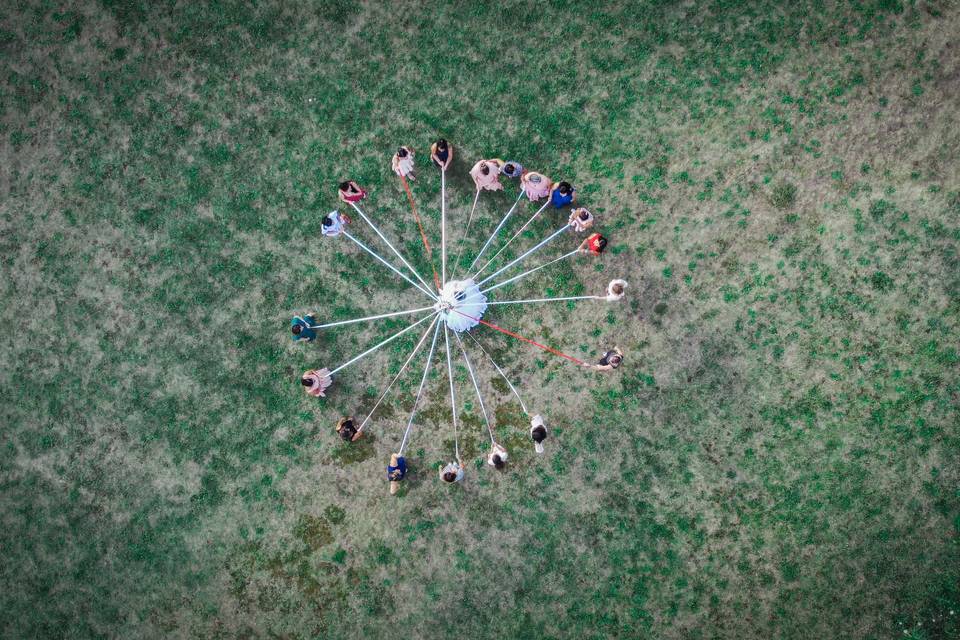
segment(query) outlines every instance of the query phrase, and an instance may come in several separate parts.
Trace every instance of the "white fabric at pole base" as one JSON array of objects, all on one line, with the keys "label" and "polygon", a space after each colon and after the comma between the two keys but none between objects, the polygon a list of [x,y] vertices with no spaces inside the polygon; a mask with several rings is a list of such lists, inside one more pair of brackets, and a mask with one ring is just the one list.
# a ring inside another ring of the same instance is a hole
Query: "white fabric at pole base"
[{"label": "white fabric at pole base", "polygon": [[442,289],[440,295],[440,301],[436,307],[440,312],[440,316],[449,328],[457,332],[466,331],[478,325],[478,321],[471,318],[481,318],[487,307],[487,299],[472,278],[461,281],[455,280],[447,282]]}]

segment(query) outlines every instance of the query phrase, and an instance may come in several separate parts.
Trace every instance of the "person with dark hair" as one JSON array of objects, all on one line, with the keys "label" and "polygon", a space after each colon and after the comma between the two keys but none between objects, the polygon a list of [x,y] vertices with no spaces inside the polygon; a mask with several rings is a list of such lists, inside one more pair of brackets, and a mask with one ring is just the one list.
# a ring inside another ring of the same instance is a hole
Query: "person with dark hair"
[{"label": "person with dark hair", "polygon": [[440,477],[443,481],[451,484],[455,482],[459,482],[463,480],[464,476],[464,471],[461,463],[458,457],[458,459],[445,465],[441,464],[439,468]]},{"label": "person with dark hair", "polygon": [[572,203],[575,197],[575,190],[569,182],[561,181],[553,186],[550,193],[551,202],[555,208],[559,209]]},{"label": "person with dark hair", "polygon": [[621,351],[618,347],[615,347],[611,350],[606,352],[597,365],[584,365],[597,371],[608,372],[618,368],[623,363],[623,355]]},{"label": "person with dark hair", "polygon": [[499,181],[499,177],[503,161],[499,159],[479,160],[470,171],[470,174],[473,179],[478,190],[502,190],[503,186]]},{"label": "person with dark hair", "polygon": [[323,368],[319,370],[309,370],[305,372],[301,378],[301,384],[307,394],[316,397],[325,397],[324,391],[332,385],[332,377],[328,369]]},{"label": "person with dark hair", "polygon": [[335,430],[342,440],[350,442],[358,440],[362,436],[362,432],[357,430],[353,417],[342,417],[337,424]]},{"label": "person with dark hair", "polygon": [[501,173],[511,178],[519,178],[523,173],[523,168],[521,164],[515,161],[508,161],[502,166]]},{"label": "person with dark hair", "polygon": [[367,193],[354,181],[348,181],[340,182],[338,189],[338,196],[342,201],[350,203],[357,203],[366,197]]},{"label": "person with dark hair", "polygon": [[549,197],[553,183],[549,178],[540,173],[532,171],[524,171],[520,178],[521,187],[525,194],[531,202],[535,202],[545,197]]},{"label": "person with dark hair", "polygon": [[390,491],[391,495],[395,494],[399,491],[400,483],[405,477],[407,469],[406,461],[404,457],[395,453],[391,455],[390,462],[387,467],[387,478],[390,484]]},{"label": "person with dark hair", "polygon": [[544,451],[543,442],[547,436],[547,430],[544,424],[544,421],[541,415],[537,414],[531,420],[531,425],[530,434],[535,446],[535,450],[538,454],[542,454]]},{"label": "person with dark hair", "polygon": [[316,321],[313,314],[307,314],[303,316],[294,316],[291,322],[292,339],[296,341],[304,340],[310,342],[317,338],[317,333],[312,327],[316,325]]},{"label": "person with dark hair", "polygon": [[411,147],[401,146],[392,158],[391,165],[394,172],[401,177],[407,177],[411,180],[416,180],[413,174],[414,168],[414,151]]},{"label": "person with dark hair", "polygon": [[576,232],[583,232],[592,226],[594,222],[594,216],[585,208],[582,207],[573,209],[568,219],[568,224],[573,227]]},{"label": "person with dark hair", "polygon": [[446,170],[453,159],[453,148],[445,139],[441,138],[431,145],[431,160],[442,170]]},{"label": "person with dark hair", "polygon": [[578,248],[580,252],[586,253],[590,253],[594,255],[600,255],[608,244],[607,239],[597,232],[587,237]]},{"label": "person with dark hair", "polygon": [[321,225],[321,234],[328,237],[335,237],[339,235],[344,231],[345,227],[350,221],[350,217],[334,209],[323,218]]},{"label": "person with dark hair", "polygon": [[491,452],[488,457],[488,464],[495,467],[495,469],[502,471],[505,467],[508,456],[506,449],[498,443],[494,443]]}]

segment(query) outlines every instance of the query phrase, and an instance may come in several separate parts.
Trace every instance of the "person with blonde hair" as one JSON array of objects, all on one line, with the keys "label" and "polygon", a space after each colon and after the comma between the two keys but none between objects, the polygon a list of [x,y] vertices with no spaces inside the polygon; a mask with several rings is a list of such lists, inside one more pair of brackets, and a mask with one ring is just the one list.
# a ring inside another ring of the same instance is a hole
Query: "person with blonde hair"
[{"label": "person with blonde hair", "polygon": [[332,377],[328,369],[323,368],[318,370],[309,370],[304,373],[301,378],[301,384],[307,394],[316,397],[325,397],[325,390],[331,386],[332,382]]},{"label": "person with blonde hair", "polygon": [[553,182],[544,175],[540,173],[532,171],[526,171],[520,176],[521,187],[528,198],[531,202],[535,202],[550,195]]},{"label": "person with blonde hair", "polygon": [[411,180],[415,180],[415,176],[413,175],[415,163],[414,162],[414,150],[406,146],[401,146],[393,156],[391,162],[392,169],[399,177],[407,177]]},{"label": "person with blonde hair", "polygon": [[404,457],[395,453],[391,455],[390,462],[387,467],[387,478],[390,484],[390,492],[392,496],[399,491],[401,481],[404,480],[407,470],[406,462]]},{"label": "person with blonde hair", "polygon": [[487,190],[494,191],[503,189],[503,185],[499,181],[499,176],[503,161],[498,159],[479,160],[469,172],[474,181],[478,190]]},{"label": "person with blonde hair", "polygon": [[342,440],[350,442],[355,441],[362,437],[363,433],[357,429],[353,417],[342,417],[338,422],[335,430]]}]

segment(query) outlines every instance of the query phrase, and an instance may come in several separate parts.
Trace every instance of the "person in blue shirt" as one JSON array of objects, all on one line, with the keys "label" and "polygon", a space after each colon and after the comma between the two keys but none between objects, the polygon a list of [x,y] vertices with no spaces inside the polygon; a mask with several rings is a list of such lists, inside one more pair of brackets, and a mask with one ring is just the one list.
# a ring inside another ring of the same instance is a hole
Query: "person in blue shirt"
[{"label": "person in blue shirt", "polygon": [[405,477],[407,469],[405,458],[396,454],[392,454],[390,461],[387,467],[387,478],[390,483],[390,493],[395,494],[399,491],[400,483]]},{"label": "person in blue shirt", "polygon": [[316,320],[312,314],[308,314],[302,317],[298,316],[294,316],[291,322],[292,339],[295,341],[304,340],[308,342],[313,341],[317,336],[316,330],[310,328],[316,325]]},{"label": "person in blue shirt", "polygon": [[562,181],[553,187],[550,194],[551,202],[558,209],[570,204],[574,201],[575,195],[575,190],[569,182]]}]

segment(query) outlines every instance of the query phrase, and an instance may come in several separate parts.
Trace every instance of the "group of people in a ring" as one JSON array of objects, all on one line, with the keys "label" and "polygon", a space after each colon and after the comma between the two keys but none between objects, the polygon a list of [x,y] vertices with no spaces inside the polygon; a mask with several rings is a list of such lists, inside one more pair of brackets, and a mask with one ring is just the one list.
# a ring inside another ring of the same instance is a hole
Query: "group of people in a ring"
[{"label": "group of people in a ring", "polygon": [[[577,192],[569,182],[554,182],[541,173],[524,169],[519,162],[494,159],[477,161],[470,172],[478,190],[496,191],[504,189],[499,177],[519,178],[521,188],[530,201],[535,202],[547,197],[556,209],[573,204]],[[325,397],[325,391],[332,385],[332,376],[327,368],[307,370],[301,377],[301,383],[306,393],[316,397]],[[402,145],[391,159],[391,168],[399,176],[415,180],[414,149]],[[293,340],[311,342],[317,338],[315,314],[294,317],[291,322]],[[332,211],[322,220],[321,231],[324,236],[339,236],[351,221],[348,216],[338,211]],[[405,457],[393,453],[387,471],[391,494],[396,493],[407,472]],[[442,138],[431,146],[431,160],[444,172],[453,160],[453,147]],[[585,367],[604,372],[615,370],[622,364],[623,354],[619,348],[613,347],[595,364],[583,363]],[[367,192],[353,180],[339,183],[338,197],[346,203],[356,203],[366,198]],[[362,437],[362,431],[356,427],[353,417],[342,417],[334,428],[339,437],[346,442],[352,442]],[[593,215],[583,207],[572,209],[567,223],[579,233],[588,229],[594,224]],[[548,434],[542,417],[538,414],[531,419],[530,437],[538,454],[544,451],[543,442]],[[462,481],[465,469],[458,459],[439,468],[440,477],[444,482],[451,483]],[[581,244],[578,250],[598,255],[604,251],[608,240],[597,232],[588,236]],[[495,443],[488,457],[488,464],[499,470],[504,469],[509,455],[503,446]],[[623,298],[627,282],[616,278],[608,284],[606,300],[613,301]]]}]

